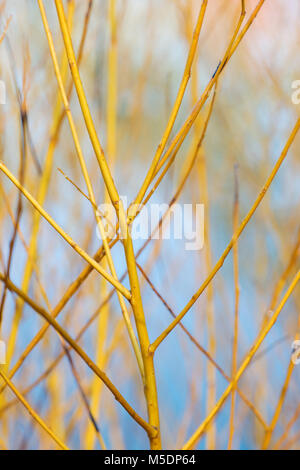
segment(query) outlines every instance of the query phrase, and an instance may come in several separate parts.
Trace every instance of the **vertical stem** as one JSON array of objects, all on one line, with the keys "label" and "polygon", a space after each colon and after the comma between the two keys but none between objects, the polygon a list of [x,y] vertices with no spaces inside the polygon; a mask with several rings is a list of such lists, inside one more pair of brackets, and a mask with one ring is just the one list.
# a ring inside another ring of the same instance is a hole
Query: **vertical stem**
[{"label": "vertical stem", "polygon": [[109,15],[110,37],[110,44],[108,54],[108,70],[107,93],[107,151],[110,167],[113,168],[114,166],[116,155],[116,145],[117,141],[116,136],[117,110],[117,31],[116,8],[116,4],[115,0],[109,0]]},{"label": "vertical stem", "polygon": [[[50,141],[47,150],[43,172],[39,184],[37,194],[37,200],[42,207],[46,198],[51,176],[54,153],[57,144],[60,128],[62,123],[61,114],[62,102],[59,90],[58,90],[54,108],[50,133]],[[29,288],[30,283],[38,247],[38,239],[41,217],[40,212],[34,211],[33,216],[33,226],[30,239],[28,255],[23,275],[22,284],[22,290],[27,293]],[[13,354],[18,328],[22,315],[24,304],[23,300],[18,298],[16,302],[15,318],[13,328],[9,338],[7,360],[8,365]],[[62,50],[61,65],[61,73],[64,84],[67,79],[68,63],[66,54]],[[74,1],[68,3],[68,25],[72,29],[74,9]]]},{"label": "vertical stem", "polygon": [[267,450],[268,447],[271,441],[272,436],[281,412],[282,408],[286,395],[290,381],[295,365],[291,360],[290,362],[287,371],[285,381],[281,391],[280,395],[274,414],[270,425],[266,432],[262,448],[263,450]]},{"label": "vertical stem", "polygon": [[114,182],[101,145],[99,141],[84,91],[76,61],[71,38],[65,16],[62,0],[55,0],[56,8],[72,75],[85,122],[106,187],[111,201],[115,208],[119,220],[128,271],[131,290],[131,301],[137,329],[145,371],[145,395],[147,403],[149,422],[151,426],[157,429],[157,434],[149,433],[149,436],[151,449],[161,449],[161,444],[159,426],[159,415],[156,384],[153,358],[149,351],[150,343],[143,308],[132,241],[127,224],[126,216],[123,205]]},{"label": "vertical stem", "polygon": [[[206,156],[204,151],[199,151],[199,158],[198,162],[199,178],[200,196],[205,208],[206,218],[204,228],[205,250],[205,265],[207,274],[212,270],[212,254],[210,237],[209,214],[209,197],[207,179],[207,173]],[[208,335],[208,350],[211,356],[215,358],[216,348],[216,333],[214,307],[214,294],[212,282],[208,287],[207,291],[206,306],[207,329]],[[206,407],[208,414],[214,405],[216,397],[216,370],[213,364],[207,363],[207,381],[209,388],[206,401]],[[196,105],[198,98],[198,78],[197,59],[198,53],[197,51],[193,65],[191,80],[191,96],[192,106]],[[199,137],[203,132],[203,119],[200,113],[198,117],[195,121],[193,138],[195,145],[199,145]],[[216,428],[213,422],[207,433],[206,445],[208,449],[213,450],[216,445]],[[193,11],[191,7],[188,15],[186,35],[190,38],[192,32],[191,24]],[[206,126],[204,123],[204,130]]]},{"label": "vertical stem", "polygon": [[[239,269],[238,246],[238,242],[236,238],[233,243],[234,276],[235,294],[235,304],[234,327],[234,336],[232,354],[232,380],[234,376],[235,377],[237,369],[237,359],[238,337],[239,304],[240,289],[239,288]],[[233,223],[233,233],[235,234],[237,231],[239,223],[239,195],[238,184],[237,167],[235,167],[235,195],[234,200]],[[231,449],[234,432],[234,415],[236,396],[236,385],[234,385],[232,390],[231,401],[230,426],[229,431],[228,450]]]},{"label": "vertical stem", "polygon": [[124,242],[125,253],[128,270],[132,296],[131,299],[131,304],[133,309],[144,364],[145,376],[145,384],[144,388],[147,405],[149,423],[157,429],[157,435],[153,437],[149,436],[150,442],[150,446],[152,450],[161,450],[161,445],[159,411],[155,373],[153,355],[149,352],[150,343],[143,308],[139,282],[135,257],[133,247],[132,240],[128,231],[128,238]]},{"label": "vertical stem", "polygon": [[[115,10],[115,0],[109,0],[109,8],[108,21],[110,29],[110,42],[108,54],[107,100],[107,157],[112,172],[115,161],[116,151],[116,126],[117,92],[117,61],[116,32],[117,28]],[[98,320],[97,331],[97,341],[96,345],[97,363],[102,365],[104,358],[104,354],[107,338],[110,313],[110,305],[107,304]],[[103,386],[101,382],[94,377],[91,388],[91,408],[97,417],[99,413]],[[89,421],[86,432],[85,439],[87,449],[92,449],[94,446],[95,437],[91,423]],[[102,278],[100,281],[100,290],[102,298],[106,298],[109,292],[107,284]],[[122,311],[127,310],[123,299],[120,295],[119,300],[121,304]],[[104,188],[104,197],[105,203],[109,203],[109,199],[105,186]],[[102,266],[106,268],[107,261],[104,258]],[[138,361],[141,354],[137,355]]]},{"label": "vertical stem", "polygon": [[142,201],[154,175],[158,164],[163,153],[171,133],[179,111],[187,86],[190,79],[192,66],[194,61],[199,39],[199,38],[203,23],[207,6],[208,0],[203,0],[201,6],[191,42],[187,59],[184,71],[180,85],[172,111],[162,138],[158,146],[154,157],[141,187],[134,203],[138,206]]}]

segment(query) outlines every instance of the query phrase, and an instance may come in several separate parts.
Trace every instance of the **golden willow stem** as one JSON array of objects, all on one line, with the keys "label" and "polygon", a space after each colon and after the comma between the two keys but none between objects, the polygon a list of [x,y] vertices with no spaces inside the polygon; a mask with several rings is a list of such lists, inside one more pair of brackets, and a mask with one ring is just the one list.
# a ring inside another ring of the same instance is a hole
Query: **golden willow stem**
[{"label": "golden willow stem", "polygon": [[183,450],[188,450],[193,449],[212,420],[221,408],[234,387],[235,387],[251,361],[261,344],[276,322],[280,313],[300,279],[300,269],[295,276],[281,302],[268,323],[259,336],[257,340],[248,353],[245,358],[232,381],[226,389],[210,414],[206,418],[196,431],[183,447]]},{"label": "golden willow stem", "polygon": [[[196,339],[182,323],[178,324],[190,340],[196,347],[206,358],[209,362],[224,378],[229,384],[233,377],[229,377],[211,355]],[[244,394],[241,389],[237,387],[237,391],[240,397],[253,413],[265,430],[267,430],[268,427],[266,423],[260,413],[254,405]],[[175,317],[175,315],[173,311],[155,287],[152,282],[144,271],[138,263],[138,267],[141,272],[151,288],[161,301],[172,316]]]},{"label": "golden willow stem", "polygon": [[107,96],[107,148],[108,160],[112,168],[114,167],[116,155],[117,131],[116,127],[117,125],[117,85],[118,81],[117,70],[118,63],[117,48],[117,30],[116,7],[116,0],[109,0],[109,11],[108,18],[110,29],[110,42],[108,54],[108,73]]},{"label": "golden willow stem", "polygon": [[63,4],[61,0],[55,0],[56,9],[65,46],[70,68],[77,93],[82,112],[90,138],[101,172],[111,200],[118,213],[120,204],[119,195],[109,169],[104,153],[97,135],[93,121],[82,84],[76,59],[64,10]]},{"label": "golden willow stem", "polygon": [[[76,280],[72,282],[61,299],[55,307],[52,312],[54,319],[58,316],[70,299],[75,293],[93,270],[92,266],[88,265],[83,270]],[[183,178],[175,195],[170,203],[170,206],[175,203],[180,194],[193,167],[205,136],[205,134],[212,112],[216,94],[216,87],[210,104],[207,116],[204,125],[203,130],[192,159],[188,164],[188,168],[186,169],[184,178]],[[31,341],[21,355],[16,363],[10,371],[9,377],[12,378],[19,369],[28,355],[40,341],[49,327],[48,325],[44,325]],[[102,246],[97,252],[93,259],[99,262],[104,256],[104,251]],[[111,244],[112,247],[118,239],[116,239]],[[0,388],[0,395],[4,389]],[[144,250],[146,245],[142,246]],[[152,232],[155,233],[156,229]],[[140,255],[141,250],[139,252]]]},{"label": "golden willow stem", "polygon": [[[61,307],[62,309],[64,304],[65,305],[68,300],[76,291],[92,270],[93,269],[90,265],[85,268],[81,274],[70,286],[66,293],[58,304],[57,313],[59,313]],[[100,249],[97,254],[97,258],[103,256],[103,250]],[[258,5],[256,13],[263,3],[263,1],[260,1],[259,5]],[[253,15],[252,20],[253,22],[254,17]],[[248,23],[248,28],[250,25],[250,23]],[[234,45],[237,46],[238,42]]]},{"label": "golden willow stem", "polygon": [[135,200],[135,204],[139,205],[142,201],[151,182],[160,159],[163,153],[177,117],[185,92],[191,75],[191,71],[195,56],[199,39],[207,6],[207,0],[203,0],[198,17],[197,23],[193,35],[192,41],[190,47],[188,56],[183,75],[177,95],[172,111],[163,136],[157,149],[153,160],[142,185]]},{"label": "golden willow stem", "polygon": [[[294,362],[290,361],[287,371],[285,380],[281,391],[280,396],[271,421],[270,425],[267,427],[262,447],[265,451],[267,449],[271,441],[273,433],[279,418],[286,395],[290,381],[294,368]],[[287,266],[280,278],[273,292],[272,299],[268,311],[273,311],[275,305],[280,294],[284,287],[286,281],[289,275],[292,268],[297,260],[299,255],[300,237],[300,229],[298,235],[294,249],[293,249]],[[263,320],[263,327],[267,321],[267,315]],[[298,335],[296,335],[294,340],[298,340]],[[275,445],[274,449],[277,447],[278,441]],[[281,441],[282,437],[281,439],[280,437],[279,442]]]},{"label": "golden willow stem", "polygon": [[[88,264],[83,270],[77,278],[71,283],[63,296],[56,306],[53,312],[53,316],[57,316],[87,278],[93,270],[92,266]],[[10,373],[10,378],[14,375],[21,366],[27,356],[38,343],[45,333],[47,331],[48,325],[45,325],[37,334],[30,343],[25,350],[15,365],[12,369]],[[256,7],[239,36],[233,48],[235,50],[239,44],[257,15],[265,0],[260,0]],[[97,252],[94,256],[95,261],[100,261],[105,254],[102,246]],[[111,247],[118,241],[118,237],[115,240],[111,242]]]},{"label": "golden willow stem", "polygon": [[298,405],[294,414],[287,424],[283,433],[275,443],[273,446],[273,450],[278,450],[286,440],[288,436],[289,432],[298,419],[300,414],[300,405]]},{"label": "golden willow stem", "polygon": [[62,0],[55,0],[56,8],[72,75],[83,115],[90,138],[109,196],[117,214],[120,225],[131,290],[131,303],[133,310],[144,364],[145,376],[145,395],[147,404],[149,423],[158,431],[155,437],[149,435],[151,449],[161,449],[161,443],[159,427],[159,414],[155,374],[153,358],[149,351],[150,343],[143,308],[135,258],[132,241],[127,224],[126,215],[111,174],[102,148],[98,138],[82,84],[65,15]]},{"label": "golden willow stem", "polygon": [[42,419],[32,408],[26,400],[13,384],[0,369],[0,375],[4,381],[14,394],[17,398],[27,410],[32,417],[46,432],[57,444],[62,450],[69,450],[67,446],[60,440],[46,424]]},{"label": "golden willow stem", "polygon": [[37,313],[44,318],[71,347],[82,359],[93,372],[101,379],[117,400],[134,420],[142,427],[145,429],[149,436],[157,435],[157,430],[154,428],[138,415],[121,394],[106,375],[91,359],[72,337],[60,325],[51,315],[50,313],[40,306],[19,288],[10,280],[6,279],[4,275],[0,272],[0,281],[6,284],[8,289],[19,296]]},{"label": "golden willow stem", "polygon": [[[66,354],[70,352],[72,348],[68,345],[65,349],[62,350],[48,366],[42,374],[34,380],[31,384],[26,386],[22,391],[22,395],[27,395],[46,379],[50,374],[55,369]],[[102,365],[97,367],[104,371],[104,367],[108,364],[109,359],[116,348],[116,345],[120,343],[121,335],[123,334],[123,330],[121,326],[121,320],[118,321],[117,329],[114,333],[109,345],[105,351],[102,360]],[[74,339],[77,342],[79,342],[84,334],[101,312],[103,307],[108,303],[112,296],[111,294],[101,305],[94,313],[76,335]],[[16,405],[18,400],[11,400],[4,405],[0,409],[0,416],[12,406]],[[46,324],[47,328],[48,327],[52,326],[47,323]],[[268,427],[264,426],[265,430]],[[1,389],[0,393],[2,393]],[[94,377],[98,378],[97,376]],[[99,382],[103,383],[102,381]]]},{"label": "golden willow stem", "polygon": [[[46,153],[44,167],[39,183],[37,193],[37,200],[42,207],[45,201],[50,181],[53,163],[54,152],[57,144],[60,127],[63,121],[64,115],[61,114],[61,108],[62,104],[59,92],[58,91],[55,103],[50,131],[50,139]],[[34,211],[33,216],[33,225],[30,238],[28,254],[23,274],[22,285],[22,290],[27,293],[28,291],[33,270],[36,257],[41,216],[39,212]],[[10,360],[13,355],[18,329],[22,314],[24,302],[18,298],[16,304],[14,320],[11,333],[9,337],[7,360],[9,366]],[[67,79],[68,65],[66,54],[63,51],[61,61],[61,69],[64,82]],[[73,24],[74,7],[75,7],[74,1],[68,3],[68,22],[71,28]]]},{"label": "golden willow stem", "polygon": [[[239,300],[240,296],[239,275],[239,256],[238,243],[235,239],[233,244],[234,284],[235,295],[234,318],[234,336],[232,350],[232,367],[231,374],[232,380],[236,374],[237,368],[238,340],[239,312]],[[237,169],[235,165],[235,194],[234,199],[233,222],[233,233],[237,232],[239,221],[239,189]],[[236,391],[237,387],[233,387],[231,398],[231,409],[230,414],[229,429],[228,450],[230,450],[232,446],[233,439],[234,433],[234,422],[236,398]]]},{"label": "golden willow stem", "polygon": [[[201,147],[198,152],[197,166],[194,170],[199,174],[196,176],[199,183],[199,195],[204,205],[206,213],[204,228],[204,237],[205,249],[204,253],[205,265],[205,273],[209,274],[213,266],[212,259],[211,234],[209,217],[210,209],[210,201],[208,189],[207,174],[207,160],[208,156],[202,146],[201,140]],[[216,333],[213,283],[208,286],[206,301],[206,316],[207,338],[207,351],[211,357],[215,357],[216,353]],[[210,361],[207,365],[206,371],[207,381],[210,385],[210,390],[206,398],[206,408],[208,414],[214,405],[216,400],[216,389],[217,385],[216,372],[213,362]],[[198,90],[199,82],[199,76],[197,63],[197,59],[192,70],[190,99],[192,107],[197,103],[199,94]],[[216,448],[216,424],[213,422],[208,431],[206,437],[206,449],[212,450]],[[192,146],[197,142],[203,122],[204,117],[199,113],[194,125],[192,140]],[[190,22],[192,18],[193,9],[191,2],[190,15],[189,13],[190,21],[187,20],[185,35],[189,38],[190,32]],[[218,82],[216,82],[210,106],[211,109],[214,104]],[[167,167],[171,164],[176,155],[172,155],[165,167],[162,173],[162,175]],[[204,136],[205,134],[207,125],[204,120]],[[212,110],[208,112],[211,114]]]},{"label": "golden willow stem", "polygon": [[236,26],[232,37],[227,48],[223,58],[218,67],[216,72],[210,81],[203,93],[201,97],[196,104],[192,112],[172,142],[169,148],[157,166],[156,170],[153,176],[156,176],[176,147],[179,141],[183,142],[188,133],[195,121],[208,98],[209,94],[218,80],[221,73],[232,54],[231,53],[232,48],[234,43],[236,39],[245,15],[245,11],[242,11],[240,15],[239,20]]},{"label": "golden willow stem", "polygon": [[0,44],[1,44],[5,37],[10,23],[12,19],[12,17],[11,15],[8,19],[4,28],[4,30],[0,37]]},{"label": "golden willow stem", "polygon": [[[55,318],[60,314],[63,309],[75,293],[93,270],[92,266],[88,264],[82,271],[75,281],[70,284],[63,296],[54,308],[51,315]],[[9,373],[10,380],[20,368],[29,354],[44,336],[49,327],[46,323],[38,332],[30,342],[25,349]],[[104,253],[103,249],[101,248],[94,257],[95,261],[100,262],[103,257]],[[5,386],[0,388],[0,393],[1,395]],[[21,290],[25,293],[24,289]]]},{"label": "golden willow stem", "polygon": [[[178,150],[185,139],[203,106],[207,100],[210,92],[218,80],[219,77],[240,43],[253,22],[259,11],[266,0],[260,0],[258,4],[254,10],[240,33],[235,40],[235,37],[242,23],[244,15],[244,11],[242,11],[235,33],[228,47],[226,52],[215,73],[208,84],[194,108],[177,134],[173,140],[170,146],[157,166],[152,179],[155,177],[166,162]],[[131,219],[134,218],[135,214],[131,214]],[[147,199],[149,199],[148,194]]]},{"label": "golden willow stem", "polygon": [[131,294],[122,284],[117,281],[109,274],[89,255],[77,244],[73,240],[52,218],[40,205],[31,194],[27,191],[7,168],[4,163],[0,161],[0,169],[22,193],[29,201],[33,206],[61,236],[82,258],[88,263],[100,274],[107,280],[129,300],[131,299]]},{"label": "golden willow stem", "polygon": [[291,360],[290,362],[287,371],[285,381],[281,391],[279,399],[273,416],[270,424],[267,430],[266,431],[262,447],[263,450],[266,450],[268,447],[272,438],[273,432],[275,428],[280,415],[281,411],[288,388],[289,384],[295,365]]},{"label": "golden willow stem", "polygon": [[[231,58],[252,24],[263,5],[266,0],[260,0],[242,29],[237,38],[236,35],[242,23],[245,13],[244,2],[242,2],[242,10],[237,27],[225,54],[216,71],[199,100],[174,139],[163,157],[160,161],[156,168],[151,181],[153,180],[168,159],[169,161],[167,168],[163,171],[155,185],[143,201],[143,205],[148,201],[163,178],[170,166],[170,161],[173,161],[180,148],[203,106],[207,100],[210,92],[217,82],[220,75]],[[131,208],[133,207],[127,220],[130,224],[139,212],[139,206],[136,199],[131,203]]]},{"label": "golden willow stem", "polygon": [[[82,271],[78,277],[70,284],[65,293],[54,309],[54,316],[57,316],[87,278],[91,273],[93,269],[91,265],[87,265]],[[43,336],[48,327],[47,325],[40,330],[35,337],[28,346],[16,364],[11,371],[10,376],[11,378],[20,367],[29,353],[38,343]],[[234,52],[245,35],[247,31],[253,22],[259,11],[263,5],[265,0],[260,0],[251,15],[240,34],[233,47],[233,52]],[[103,246],[95,253],[94,258],[96,261],[100,261],[105,255],[104,251]],[[119,239],[118,237],[110,243],[111,248]],[[191,114],[190,119],[193,118]]]},{"label": "golden willow stem", "polygon": [[[115,0],[109,0],[108,11],[108,24],[110,32],[107,66],[108,70],[107,75],[106,129],[106,149],[108,162],[113,175],[116,157],[117,137],[117,85],[118,81],[117,76],[117,29],[116,6]],[[109,321],[111,317],[111,309],[109,303],[107,303],[97,321],[96,332],[97,337],[95,346],[96,350],[97,363],[102,364],[104,356],[105,345],[107,341]],[[91,407],[95,416],[99,416],[102,397],[103,384],[94,377],[90,387],[90,397]],[[95,437],[91,423],[88,421],[84,436],[85,449],[94,449]],[[103,280],[100,281],[100,294],[103,298],[107,298],[108,288],[107,283]],[[142,357],[140,349],[138,344],[140,373],[144,384],[144,369]],[[105,187],[102,192],[105,203],[110,203],[109,196]],[[105,266],[106,260],[103,261]],[[122,299],[124,305],[124,300]]]},{"label": "golden willow stem", "polygon": [[[161,160],[157,161],[150,178],[150,170],[146,178],[148,183],[143,183],[142,191],[144,196],[153,179],[164,165],[169,158],[175,152],[176,148],[179,150],[180,147],[195,121],[208,98],[209,94],[214,86],[217,82],[220,75],[224,68],[236,49],[241,39],[249,27],[250,27],[252,15],[251,16],[240,35],[238,37],[238,33],[240,29],[246,13],[244,7],[244,3],[242,0],[242,7],[240,17],[224,56],[214,74],[191,113],[173,140],[170,146]],[[134,202],[135,211],[132,211],[129,221],[131,222],[135,217],[138,207],[141,201],[139,195]]]},{"label": "golden willow stem", "polygon": [[[45,31],[47,36],[50,51],[58,84],[65,110],[69,123],[76,150],[79,161],[94,212],[96,220],[102,239],[105,252],[108,260],[108,264],[112,275],[116,282],[119,282],[109,246],[106,236],[102,220],[96,208],[96,201],[92,184],[90,179],[77,132],[70,108],[68,99],[65,90],[62,78],[60,72],[51,32],[49,26],[46,14],[42,0],[38,0],[38,2]],[[143,380],[144,378],[144,370],[142,358],[139,346],[130,320],[128,311],[123,297],[119,291],[117,291],[118,298],[124,319],[132,345]]]},{"label": "golden willow stem", "polygon": [[263,199],[265,195],[287,155],[290,148],[300,128],[300,119],[298,119],[291,133],[281,154],[274,167],[265,184],[261,190],[256,200],[248,213],[240,225],[237,231],[233,236],[230,242],[219,259],[213,270],[198,290],[193,296],[178,316],[153,343],[150,348],[151,352],[153,353],[161,343],[182,319],[194,304],[215,276],[222,266],[226,258],[230,252],[236,240],[238,240],[241,234],[252,217],[257,208]]},{"label": "golden willow stem", "polygon": [[[33,348],[40,340],[50,325],[47,324],[42,327],[35,337],[27,347],[11,371],[9,376],[13,376],[20,367],[27,356]],[[181,182],[177,191],[170,204],[170,207],[175,202],[178,197],[191,170],[199,150],[200,145],[203,140],[207,124],[205,124],[204,127],[203,132],[198,143],[197,148]],[[184,327],[180,324],[193,342],[206,356],[219,371],[228,382],[231,380],[217,364],[211,356],[197,342],[188,332]],[[267,426],[262,417],[251,402],[246,398],[241,390],[238,387],[237,390],[241,397],[253,412],[266,430]],[[61,302],[53,309],[52,316],[55,318],[60,312],[62,306]],[[76,337],[77,342],[88,325],[92,322],[90,319],[85,326]],[[208,115],[210,116],[213,107],[211,102],[211,104]],[[111,295],[104,301],[104,305],[108,301]],[[59,358],[63,357],[64,352],[60,354]],[[207,116],[206,123],[210,120]],[[26,394],[30,390],[30,389],[26,389]],[[0,391],[2,394],[3,387]],[[215,95],[214,93],[213,101],[214,101]],[[39,383],[39,378],[36,382]],[[94,318],[95,314],[91,317]],[[140,253],[142,250],[139,251],[139,255]],[[155,228],[153,234],[156,230]]]}]

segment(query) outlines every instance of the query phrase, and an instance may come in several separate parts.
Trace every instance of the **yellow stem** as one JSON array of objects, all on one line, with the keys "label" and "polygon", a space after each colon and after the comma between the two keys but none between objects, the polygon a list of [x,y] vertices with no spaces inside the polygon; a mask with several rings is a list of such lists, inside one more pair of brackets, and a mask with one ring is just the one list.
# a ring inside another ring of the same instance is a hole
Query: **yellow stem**
[{"label": "yellow stem", "polygon": [[[106,255],[108,260],[108,264],[113,278],[119,284],[116,271],[109,246],[106,236],[102,220],[96,208],[96,201],[91,181],[88,172],[75,125],[65,91],[62,78],[60,74],[59,67],[55,51],[52,35],[49,26],[46,14],[42,0],[38,0],[42,18],[48,41],[51,55],[53,61],[55,72],[68,120],[70,125],[72,136],[74,141],[77,154],[92,205],[95,215],[96,221],[100,231]],[[140,350],[129,316],[124,300],[120,292],[117,293],[122,312],[130,338],[142,376],[143,378],[143,364]],[[105,273],[106,271],[102,268]]]},{"label": "yellow stem", "polygon": [[290,148],[300,128],[300,119],[298,119],[291,133],[281,154],[274,167],[265,184],[261,190],[256,200],[248,213],[240,225],[237,231],[233,236],[229,244],[219,259],[211,273],[177,317],[153,343],[150,348],[153,353],[160,344],[182,319],[194,304],[215,276],[220,269],[231,250],[236,240],[238,240],[241,234],[252,217],[265,195],[287,155]]},{"label": "yellow stem", "polygon": [[153,160],[143,183],[135,200],[135,204],[140,205],[151,182],[158,163],[163,153],[168,140],[175,122],[191,75],[191,71],[195,56],[200,35],[207,6],[207,0],[203,0],[198,17],[197,23],[193,35],[183,75],[173,108],[163,136],[157,149]]},{"label": "yellow stem", "polygon": [[4,163],[0,161],[0,169],[13,183],[22,193],[29,201],[34,207],[47,221],[62,237],[77,253],[118,290],[129,300],[131,299],[131,294],[122,284],[117,281],[108,273],[90,256],[77,244],[73,240],[52,218],[40,205],[32,195],[27,191],[7,168]]},{"label": "yellow stem", "polygon": [[82,112],[94,151],[111,201],[116,211],[120,226],[128,271],[131,290],[131,303],[133,310],[143,359],[145,374],[145,395],[147,403],[149,422],[157,431],[157,436],[149,435],[150,441],[150,445],[152,449],[159,449],[161,445],[159,427],[159,416],[155,374],[153,361],[153,357],[149,353],[149,338],[143,308],[132,241],[128,228],[125,211],[114,182],[102,148],[98,138],[83,87],[78,69],[71,39],[66,20],[62,0],[55,0],[56,8],[72,75],[76,89]]},{"label": "yellow stem", "polygon": [[60,326],[57,322],[51,315],[51,314],[41,307],[26,294],[14,284],[11,280],[6,278],[1,272],[0,275],[0,281],[6,284],[7,288],[22,298],[31,308],[48,322],[57,332],[76,352],[93,372],[101,379],[117,400],[134,420],[142,427],[145,429],[149,436],[157,436],[157,430],[153,427],[137,414],[106,375],[91,359],[72,337],[68,334],[66,330]]}]

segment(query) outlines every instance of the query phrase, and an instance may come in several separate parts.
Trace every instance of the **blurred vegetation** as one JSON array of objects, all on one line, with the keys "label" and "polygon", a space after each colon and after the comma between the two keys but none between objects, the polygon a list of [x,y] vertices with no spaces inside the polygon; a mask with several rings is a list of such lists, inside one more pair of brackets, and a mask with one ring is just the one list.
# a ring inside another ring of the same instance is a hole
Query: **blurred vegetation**
[{"label": "blurred vegetation", "polygon": [[[0,309],[1,339],[7,344],[7,364],[0,367],[0,447],[11,449],[49,449],[66,446],[72,449],[139,449],[160,447],[159,435],[151,436],[157,417],[149,415],[150,399],[159,417],[162,448],[237,449],[271,448],[298,449],[300,444],[299,368],[292,361],[292,341],[299,339],[299,272],[300,242],[299,199],[299,106],[292,104],[292,81],[300,79],[299,1],[237,0],[79,0],[44,2],[61,78],[70,106],[66,115],[42,18],[42,0],[0,1],[0,78],[6,85],[6,104],[0,106]],[[85,184],[90,181],[97,205],[110,201],[111,186],[102,175],[84,117],[84,110],[69,68],[62,25],[55,6],[63,4],[87,101],[100,143],[119,194],[131,202],[140,194],[143,202],[167,164],[172,162],[148,203],[162,203],[205,204],[204,249],[186,252],[184,240],[133,240],[135,257],[130,255],[130,246],[117,240],[110,242],[115,276],[106,253],[93,269],[86,255],[80,256],[47,222],[20,191],[23,187],[87,255],[92,256],[102,248],[93,204]],[[99,377],[103,371],[143,421],[141,426],[115,399]],[[136,311],[134,273],[137,269],[146,327],[151,343],[139,330],[141,309]],[[143,388],[143,367],[152,360],[147,346],[153,346],[158,403],[146,366]],[[88,175],[85,180],[70,125],[73,121]],[[155,155],[159,157],[144,194],[139,193]],[[104,270],[126,289],[120,293],[100,274]],[[160,336],[174,320],[174,327],[164,339]],[[192,115],[191,129],[178,139]],[[66,334],[82,349],[76,353]],[[88,366],[85,353],[101,373]],[[176,120],[165,134],[172,112]],[[171,317],[183,313],[180,325]],[[181,84],[184,99],[177,102]],[[59,316],[53,325],[47,315]],[[192,70],[185,68],[189,56]],[[127,311],[131,322],[123,321]],[[12,174],[20,185],[12,184]]]}]

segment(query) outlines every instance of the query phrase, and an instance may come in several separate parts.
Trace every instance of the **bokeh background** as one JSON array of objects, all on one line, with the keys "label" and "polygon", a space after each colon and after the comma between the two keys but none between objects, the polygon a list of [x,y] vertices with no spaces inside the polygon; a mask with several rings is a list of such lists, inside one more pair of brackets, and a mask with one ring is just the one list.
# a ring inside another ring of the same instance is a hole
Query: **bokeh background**
[{"label": "bokeh background", "polygon": [[[230,240],[233,232],[234,167],[238,166],[240,220],[248,212],[281,152],[299,114],[300,105],[292,104],[292,82],[300,79],[300,6],[298,0],[267,0],[220,79],[215,104],[200,156],[179,199],[179,203],[203,203],[205,207],[205,242],[202,251],[186,252],[183,240],[152,240],[139,258],[139,262],[155,286],[177,315],[212,269]],[[116,4],[117,106],[115,153],[111,165],[119,193],[131,200],[135,197],[165,128],[179,86],[200,4],[199,0],[118,0]],[[8,17],[12,15],[6,39],[0,46],[0,79],[6,83],[6,104],[0,106],[0,157],[15,175],[19,172],[21,132],[17,89],[24,89],[24,69],[28,120],[27,152],[24,184],[33,195],[37,195],[50,138],[53,115],[58,89],[37,2],[33,0],[11,0],[0,5],[1,31]],[[277,305],[299,266],[299,158],[300,142],[298,136],[265,198],[239,240],[240,295],[238,349],[238,364],[252,345],[270,308],[274,292],[295,251],[293,262],[282,285]],[[160,346],[155,357],[163,443],[164,448],[180,448],[200,424],[228,384],[178,326]],[[43,374],[63,349],[57,334],[50,329],[42,341],[30,354],[12,381],[50,426],[73,449],[100,448],[66,356],[28,394],[25,390]],[[291,357],[291,345],[299,330],[299,286],[294,292],[240,382],[240,387],[269,424],[276,408]],[[51,175],[44,206],[59,224],[91,255],[100,245],[90,204],[58,170],[62,169],[81,189],[85,188],[68,123],[64,118],[54,151]],[[103,308],[80,340],[80,344],[96,362],[103,366],[109,377],[141,414],[145,414],[143,389],[115,295]],[[229,376],[231,372],[235,298],[232,253],[216,277],[182,322]],[[171,136],[176,134],[222,58],[239,15],[239,0],[209,0],[193,73]],[[94,0],[80,70],[100,140],[107,151],[108,58],[110,46],[109,0]],[[85,266],[83,261],[42,219],[38,235],[36,263],[28,289],[28,294],[44,307],[55,306],[67,288]],[[124,411],[75,354],[73,359],[107,448],[143,449],[148,447],[146,435]],[[47,435],[40,430],[9,390],[1,393],[0,434],[2,445],[10,449],[47,449],[55,447]],[[94,272],[63,309],[58,320],[74,337],[102,303],[109,289]],[[0,176],[0,235],[1,273],[5,270],[14,226],[11,218],[16,212],[18,193],[5,176]],[[233,449],[261,448],[264,436],[264,427],[237,395]],[[200,129],[206,107],[186,140],[168,173],[151,202],[169,202],[175,192]],[[20,224],[13,255],[10,277],[18,285],[22,284],[34,218],[33,208],[24,200]],[[171,321],[170,313],[141,275],[143,300],[151,340],[155,339]],[[82,117],[77,98],[73,91],[71,107],[99,204],[104,201],[104,186]],[[294,368],[271,444],[276,445],[299,406],[300,366]],[[227,448],[229,428],[230,402],[229,398],[199,443],[199,448]],[[10,369],[44,322],[24,304]],[[16,307],[16,296],[7,292],[0,338],[9,343]],[[88,1],[76,0],[72,32],[75,50],[79,47]],[[63,44],[53,1],[44,1],[58,56],[63,57]],[[280,448],[300,448],[300,417],[290,428]],[[123,274],[125,267],[121,246],[115,245],[113,254],[119,276]],[[248,15],[258,2],[246,0]],[[144,242],[137,240],[135,246],[136,253]]]}]

